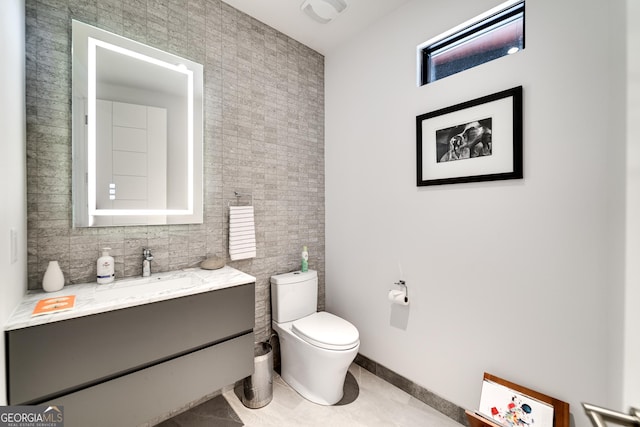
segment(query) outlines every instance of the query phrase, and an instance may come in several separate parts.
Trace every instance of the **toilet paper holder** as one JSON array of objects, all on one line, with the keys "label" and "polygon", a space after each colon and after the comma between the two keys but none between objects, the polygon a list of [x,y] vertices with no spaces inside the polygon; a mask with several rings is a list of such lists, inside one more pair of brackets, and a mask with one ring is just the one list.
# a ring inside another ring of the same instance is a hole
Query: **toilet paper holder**
[{"label": "toilet paper holder", "polygon": [[403,280],[398,280],[400,281],[393,283],[400,286],[403,286],[405,291],[405,300],[408,301],[408,287],[405,281]]},{"label": "toilet paper holder", "polygon": [[402,287],[405,289],[399,290],[390,290],[388,294],[388,300],[393,304],[405,306],[409,305],[408,294],[408,286],[404,280],[400,280],[394,284]]}]

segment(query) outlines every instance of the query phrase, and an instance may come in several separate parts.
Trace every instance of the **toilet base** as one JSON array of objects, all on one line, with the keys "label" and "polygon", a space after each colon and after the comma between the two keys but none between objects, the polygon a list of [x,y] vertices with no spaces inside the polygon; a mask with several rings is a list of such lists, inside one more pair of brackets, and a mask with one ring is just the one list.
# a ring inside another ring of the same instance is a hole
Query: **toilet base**
[{"label": "toilet base", "polygon": [[341,400],[343,396],[343,391],[346,374],[350,365],[356,357],[359,347],[359,343],[353,348],[346,350],[328,350],[310,344],[300,338],[291,331],[292,322],[280,324],[274,321],[272,324],[273,328],[278,334],[280,341],[281,373],[282,379],[307,400],[322,405],[333,405]]}]

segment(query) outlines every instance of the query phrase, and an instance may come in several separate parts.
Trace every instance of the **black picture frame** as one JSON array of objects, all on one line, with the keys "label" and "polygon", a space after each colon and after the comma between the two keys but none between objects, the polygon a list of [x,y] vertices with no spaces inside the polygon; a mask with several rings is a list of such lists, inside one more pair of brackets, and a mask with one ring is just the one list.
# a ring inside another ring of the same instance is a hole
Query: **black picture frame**
[{"label": "black picture frame", "polygon": [[416,117],[417,146],[417,186],[424,186],[515,179],[523,179],[522,102],[522,85],[510,89],[421,115]]}]

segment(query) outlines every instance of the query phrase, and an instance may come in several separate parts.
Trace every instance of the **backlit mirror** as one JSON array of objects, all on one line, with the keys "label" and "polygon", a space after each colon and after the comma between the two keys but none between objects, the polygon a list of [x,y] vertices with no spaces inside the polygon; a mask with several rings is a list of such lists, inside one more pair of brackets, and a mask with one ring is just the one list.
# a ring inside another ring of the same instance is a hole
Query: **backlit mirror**
[{"label": "backlit mirror", "polygon": [[74,20],[72,24],[73,193],[74,226],[81,227],[156,224],[179,224],[202,223],[202,116],[203,70],[202,65]]}]

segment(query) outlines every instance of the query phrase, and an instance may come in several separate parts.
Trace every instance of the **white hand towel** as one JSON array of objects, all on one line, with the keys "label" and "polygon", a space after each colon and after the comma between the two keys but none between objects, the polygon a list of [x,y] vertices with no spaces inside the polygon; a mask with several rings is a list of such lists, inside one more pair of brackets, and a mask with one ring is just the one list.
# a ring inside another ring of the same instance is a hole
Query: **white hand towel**
[{"label": "white hand towel", "polygon": [[253,206],[229,206],[229,253],[232,260],[236,260],[252,258],[256,257],[256,247],[254,217],[254,210]]}]

